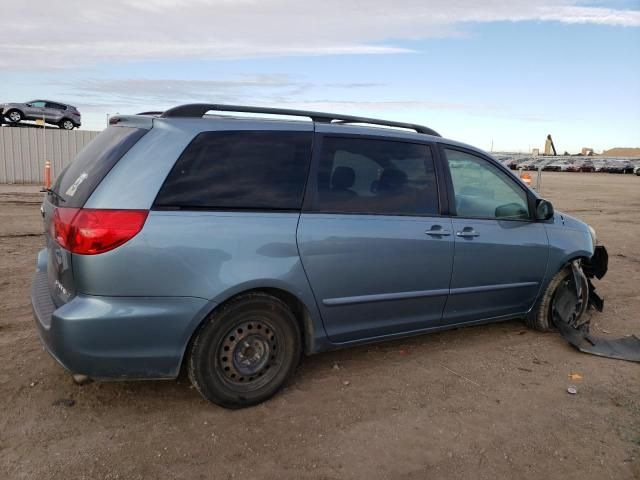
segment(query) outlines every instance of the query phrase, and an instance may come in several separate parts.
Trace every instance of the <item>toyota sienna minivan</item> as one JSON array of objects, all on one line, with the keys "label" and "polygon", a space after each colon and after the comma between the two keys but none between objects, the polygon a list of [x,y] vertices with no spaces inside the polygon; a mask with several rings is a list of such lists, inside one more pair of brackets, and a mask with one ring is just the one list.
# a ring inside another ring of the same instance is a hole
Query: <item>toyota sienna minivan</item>
[{"label": "toyota sienna minivan", "polygon": [[444,138],[425,126],[326,113],[255,107],[196,104],[140,115],[111,117],[109,127],[94,139],[58,177],[42,203],[47,248],[39,252],[31,294],[37,329],[45,347],[60,364],[75,375],[99,379],[174,379],[184,365],[194,386],[206,398],[229,409],[252,405],[271,397],[291,378],[303,354],[476,324],[521,318],[533,329],[548,330],[557,316],[579,327],[583,312],[596,296],[590,279],[606,273],[606,249],[596,245],[595,231],[585,223],[557,211],[491,156],[476,148]]}]

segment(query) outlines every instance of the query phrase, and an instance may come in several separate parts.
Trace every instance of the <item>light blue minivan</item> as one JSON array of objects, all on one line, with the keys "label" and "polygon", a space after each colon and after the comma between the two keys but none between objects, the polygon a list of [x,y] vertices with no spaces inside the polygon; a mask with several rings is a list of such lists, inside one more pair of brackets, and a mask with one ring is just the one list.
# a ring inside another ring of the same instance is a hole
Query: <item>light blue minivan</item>
[{"label": "light blue minivan", "polygon": [[222,406],[235,408],[256,404],[274,395],[293,375],[302,355],[468,325],[519,318],[535,329],[548,330],[556,317],[578,326],[588,305],[602,306],[590,280],[607,272],[607,251],[596,243],[595,230],[579,220],[558,212],[492,157],[471,146],[442,138],[434,130],[418,125],[317,112],[197,103],[159,112],[110,118],[110,126],[91,142],[57,178],[42,204],[47,246],[39,254],[31,294],[37,329],[46,348],[59,363],[79,378],[176,378],[183,364],[201,395]]}]

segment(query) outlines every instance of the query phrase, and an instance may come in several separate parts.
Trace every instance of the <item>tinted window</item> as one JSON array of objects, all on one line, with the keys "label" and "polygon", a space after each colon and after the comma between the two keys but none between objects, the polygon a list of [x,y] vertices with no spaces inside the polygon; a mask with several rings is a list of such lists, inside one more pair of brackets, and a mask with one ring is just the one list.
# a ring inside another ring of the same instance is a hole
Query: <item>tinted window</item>
[{"label": "tinted window", "polygon": [[45,106],[45,102],[43,101],[32,101],[34,102],[30,102],[30,104],[32,107],[36,107],[40,108]]},{"label": "tinted window", "polygon": [[[52,188],[61,195],[66,201],[59,204],[68,207],[82,207],[93,191],[106,175],[123,156],[148,130],[143,129],[123,127],[109,127],[103,131],[84,148],[80,152],[71,164],[61,172]],[[55,204],[59,200],[54,196],[49,194],[49,199]]]},{"label": "tinted window", "polygon": [[466,153],[455,150],[446,149],[445,151],[451,174],[455,197],[457,216],[469,217],[513,219],[529,219],[527,196],[524,190],[518,185],[516,180],[485,159]]},{"label": "tinted window", "polygon": [[60,104],[49,102],[47,102],[46,105],[47,108],[55,109],[60,110],[65,110],[66,108],[65,106]]},{"label": "tinted window", "polygon": [[255,132],[204,132],[197,136],[179,158],[169,174],[156,199],[155,205],[209,208],[276,209],[300,209],[311,155],[312,132],[259,131]]},{"label": "tinted window", "polygon": [[317,196],[314,207],[316,211],[329,212],[412,215],[438,214],[438,200],[436,180],[430,146],[395,141],[324,137],[317,180]]}]

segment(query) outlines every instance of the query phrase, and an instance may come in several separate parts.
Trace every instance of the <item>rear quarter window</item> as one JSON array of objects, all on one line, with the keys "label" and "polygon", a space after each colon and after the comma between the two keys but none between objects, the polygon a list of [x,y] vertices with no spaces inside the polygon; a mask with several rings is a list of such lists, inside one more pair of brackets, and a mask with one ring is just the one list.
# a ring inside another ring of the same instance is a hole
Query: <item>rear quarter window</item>
[{"label": "rear quarter window", "polygon": [[208,208],[215,209],[262,209],[291,210],[300,209],[311,156],[312,132],[261,131],[257,132],[233,131],[218,132],[203,132],[194,139],[176,162],[159,192],[155,202],[156,207]]},{"label": "rear quarter window", "polygon": [[61,172],[53,186],[53,190],[63,197],[64,202],[53,195],[49,195],[50,201],[54,204],[65,207],[80,208],[84,205],[97,186],[107,174],[126,153],[148,130],[144,129],[127,127],[114,127],[108,128],[102,132],[83,149],[79,153],[72,163]]}]

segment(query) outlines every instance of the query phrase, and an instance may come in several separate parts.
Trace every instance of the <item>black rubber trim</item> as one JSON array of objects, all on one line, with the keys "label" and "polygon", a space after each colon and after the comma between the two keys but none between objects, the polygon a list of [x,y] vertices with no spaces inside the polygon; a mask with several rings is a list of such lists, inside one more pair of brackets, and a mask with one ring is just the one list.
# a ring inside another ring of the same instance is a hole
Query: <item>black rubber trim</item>
[{"label": "black rubber trim", "polygon": [[587,261],[583,262],[583,269],[588,277],[595,277],[599,279],[603,278],[606,274],[608,270],[608,252],[604,246],[599,245],[595,247],[593,256]]},{"label": "black rubber trim", "polygon": [[51,297],[48,284],[48,276],[46,271],[41,271],[36,273],[32,282],[31,292],[33,309],[38,319],[47,329],[50,325],[52,314],[57,309]]}]

